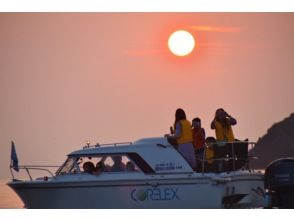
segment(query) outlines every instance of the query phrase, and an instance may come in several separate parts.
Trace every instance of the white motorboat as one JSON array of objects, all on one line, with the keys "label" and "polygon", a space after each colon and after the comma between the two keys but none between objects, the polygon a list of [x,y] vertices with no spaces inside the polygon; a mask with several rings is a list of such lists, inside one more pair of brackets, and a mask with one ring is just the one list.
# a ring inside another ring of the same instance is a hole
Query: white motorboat
[{"label": "white motorboat", "polygon": [[[201,171],[195,172],[177,150],[165,138],[161,138],[146,138],[130,143],[118,143],[92,146],[88,145],[79,150],[70,153],[62,166],[53,174],[37,178],[31,176],[30,169],[36,169],[47,170],[47,168],[31,166],[18,166],[28,172],[30,180],[21,180],[14,178],[16,173],[12,172],[13,180],[7,184],[17,193],[24,203],[26,208],[162,208],[249,208],[262,207],[264,203],[264,189],[263,174],[250,168],[247,162],[248,158],[246,154],[246,162],[239,156],[235,146],[239,146],[235,143],[227,144],[229,148],[223,146],[219,148],[230,150],[223,155],[212,159],[212,163],[206,160],[202,161]],[[244,148],[248,149],[248,143],[240,142]]]}]

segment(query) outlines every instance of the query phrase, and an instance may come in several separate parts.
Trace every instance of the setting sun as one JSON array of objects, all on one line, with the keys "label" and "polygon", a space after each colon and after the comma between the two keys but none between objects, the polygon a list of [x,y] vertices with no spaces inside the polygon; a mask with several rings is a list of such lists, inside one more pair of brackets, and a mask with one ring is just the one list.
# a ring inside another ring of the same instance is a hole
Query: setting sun
[{"label": "setting sun", "polygon": [[191,53],[193,50],[195,46],[195,42],[194,38],[192,34],[184,30],[178,30],[171,34],[168,40],[168,46],[170,50],[174,55],[181,56],[185,56]]}]

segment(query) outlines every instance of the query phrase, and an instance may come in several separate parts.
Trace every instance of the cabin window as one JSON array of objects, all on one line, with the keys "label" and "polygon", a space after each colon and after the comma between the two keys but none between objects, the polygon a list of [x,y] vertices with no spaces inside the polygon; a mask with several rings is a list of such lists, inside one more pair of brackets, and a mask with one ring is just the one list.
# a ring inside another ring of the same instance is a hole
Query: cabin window
[{"label": "cabin window", "polygon": [[147,174],[153,174],[155,173],[153,169],[152,168],[141,156],[136,153],[128,153],[129,159],[130,157],[132,161],[139,166],[142,171]]},{"label": "cabin window", "polygon": [[87,156],[82,156],[72,157],[68,158],[64,164],[60,168],[56,173],[58,175],[71,174],[82,173],[86,173],[90,174],[97,175],[104,173],[113,173],[122,172],[126,173],[135,172],[143,172],[147,174],[154,174],[155,172],[143,158],[136,153],[128,153],[124,154],[103,154]]},{"label": "cabin window", "polygon": [[77,163],[81,172],[82,173],[95,174],[96,170],[96,168],[101,162],[103,158],[102,157],[94,156],[96,157],[90,156],[86,156],[82,157],[79,157],[75,160],[77,160]]},{"label": "cabin window", "polygon": [[127,155],[116,154],[110,155],[106,154],[108,155],[98,155],[89,157],[89,156],[80,157],[77,159],[77,163],[82,173],[87,173],[91,174],[98,175],[102,173],[125,172],[139,172],[140,170],[138,166],[132,161],[131,161]]},{"label": "cabin window", "polygon": [[110,155],[106,157],[104,161],[105,165],[108,169],[105,171],[112,172],[122,172],[120,171],[129,172],[134,172],[139,171],[139,169],[136,165],[136,164],[131,161],[128,157],[129,156],[121,155]]}]

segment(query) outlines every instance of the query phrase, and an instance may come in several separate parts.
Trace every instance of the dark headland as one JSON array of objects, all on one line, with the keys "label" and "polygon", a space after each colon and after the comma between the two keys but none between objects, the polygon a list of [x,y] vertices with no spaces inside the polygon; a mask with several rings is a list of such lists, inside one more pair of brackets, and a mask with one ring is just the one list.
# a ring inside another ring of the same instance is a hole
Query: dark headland
[{"label": "dark headland", "polygon": [[269,128],[266,134],[258,140],[256,145],[254,149],[254,155],[259,159],[254,161],[254,167],[260,169],[264,169],[270,162],[279,158],[290,157],[294,157],[294,112],[290,116],[279,122],[274,124],[271,128]]}]

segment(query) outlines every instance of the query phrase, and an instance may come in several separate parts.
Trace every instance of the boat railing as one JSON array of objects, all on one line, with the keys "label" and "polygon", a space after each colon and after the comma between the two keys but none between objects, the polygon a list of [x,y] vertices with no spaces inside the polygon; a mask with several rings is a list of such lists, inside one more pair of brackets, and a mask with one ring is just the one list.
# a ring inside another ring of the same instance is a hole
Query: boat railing
[{"label": "boat railing", "polygon": [[256,143],[247,141],[235,141],[233,142],[218,142],[206,144],[203,155],[203,158],[197,158],[197,160],[201,162],[202,168],[202,172],[215,172],[234,171],[242,169],[246,169],[248,170],[253,169],[253,161],[258,158],[254,156],[253,151],[254,147]]},{"label": "boat railing", "polygon": [[[51,178],[53,178],[55,177],[53,173],[50,169],[51,168],[58,168],[61,166],[42,166],[28,165],[24,165],[15,167],[11,165],[10,168],[10,170],[13,180],[16,180],[13,170],[13,169],[24,170],[26,171],[26,173],[31,181],[33,180],[33,177],[31,171],[34,170],[45,172],[49,174]],[[48,176],[43,176],[45,177],[43,178],[48,180]]]},{"label": "boat railing", "polygon": [[83,147],[83,149],[94,148],[108,146],[115,146],[126,145],[130,145],[134,143],[131,142],[119,142],[115,143],[109,143],[101,144],[97,143],[94,145],[90,145],[88,142],[87,145]]}]

